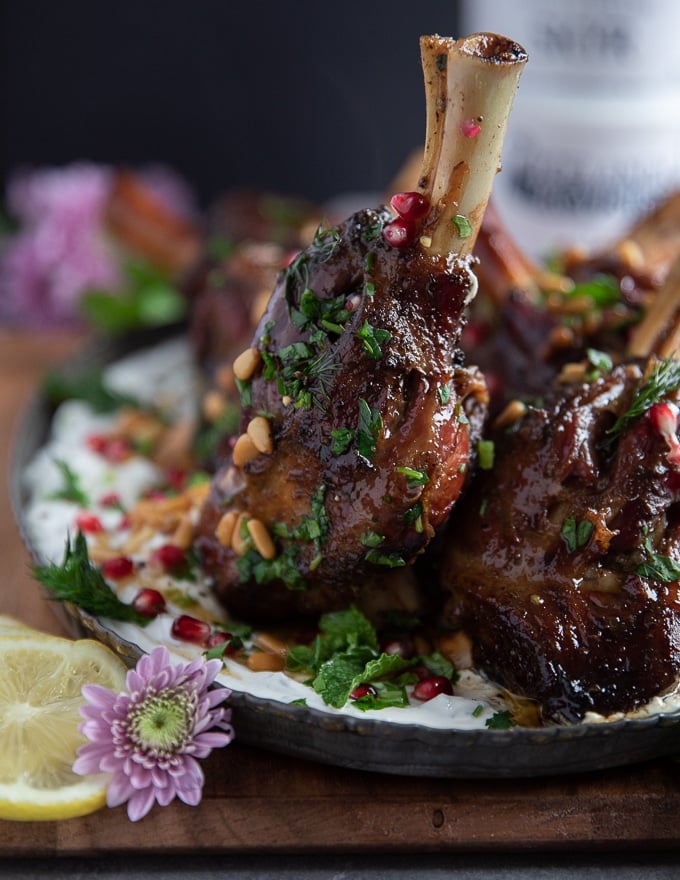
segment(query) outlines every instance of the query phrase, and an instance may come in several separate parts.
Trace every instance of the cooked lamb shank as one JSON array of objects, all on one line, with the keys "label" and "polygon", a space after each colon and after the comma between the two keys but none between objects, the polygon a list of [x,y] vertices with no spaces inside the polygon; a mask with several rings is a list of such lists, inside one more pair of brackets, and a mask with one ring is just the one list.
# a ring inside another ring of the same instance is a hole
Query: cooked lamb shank
[{"label": "cooked lamb shank", "polygon": [[[676,435],[680,379],[680,362],[668,359],[668,334],[657,323],[658,345],[650,326],[648,335],[665,359],[652,356],[632,358],[610,369],[589,363],[570,369],[539,405],[529,407],[514,423],[497,428],[490,438],[496,447],[493,468],[479,474],[450,521],[441,566],[442,585],[451,593],[447,617],[471,637],[475,661],[493,679],[513,691],[538,701],[546,719],[576,722],[590,711],[606,715],[635,709],[676,684],[680,669],[680,444]],[[658,301],[662,316],[669,312],[664,304],[680,301],[680,286],[672,271]]]},{"label": "cooked lamb shank", "polygon": [[420,40],[427,97],[427,147],[418,191],[394,197],[395,214],[384,208],[359,212],[334,229],[319,230],[312,244],[281,274],[249,349],[233,363],[243,393],[242,430],[230,457],[216,475],[200,522],[197,546],[219,596],[231,611],[252,617],[316,612],[341,607],[374,591],[401,594],[409,579],[410,565],[442,525],[461,490],[484,415],[486,391],[480,372],[462,366],[458,344],[465,308],[477,289],[470,254],[498,165],[506,121],[526,55],[520,46],[502,37],[482,33],[461,41],[429,36]]}]

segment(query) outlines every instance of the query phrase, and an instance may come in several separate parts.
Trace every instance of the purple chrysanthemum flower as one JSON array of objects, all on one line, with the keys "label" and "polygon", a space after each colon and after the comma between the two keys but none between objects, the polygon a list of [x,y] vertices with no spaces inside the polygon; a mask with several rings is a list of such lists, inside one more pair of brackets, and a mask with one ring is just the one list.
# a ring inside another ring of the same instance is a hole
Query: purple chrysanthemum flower
[{"label": "purple chrysanthemum flower", "polygon": [[82,775],[104,772],[113,774],[107,792],[107,804],[111,807],[127,802],[127,812],[131,821],[137,821],[149,812],[155,801],[164,806],[177,797],[188,805],[196,805],[201,801],[204,774],[197,760],[208,756],[212,749],[227,745],[234,737],[230,722],[231,710],[218,706],[232,693],[226,688],[208,689],[222,667],[221,661],[199,658],[189,663],[172,664],[167,648],[160,646],[141,658],[135,667],[126,674],[126,693],[116,694],[100,685],[85,685],[82,690],[87,702],[80,710],[83,720],[79,729],[91,741],[79,749],[73,771]]}]

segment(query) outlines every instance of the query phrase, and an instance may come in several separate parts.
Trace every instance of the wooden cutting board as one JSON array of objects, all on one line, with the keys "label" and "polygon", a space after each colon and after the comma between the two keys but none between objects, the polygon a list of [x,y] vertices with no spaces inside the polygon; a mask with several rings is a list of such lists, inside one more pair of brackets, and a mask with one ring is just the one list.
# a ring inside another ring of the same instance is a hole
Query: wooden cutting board
[{"label": "wooden cutting board", "polygon": [[[0,823],[0,857],[126,853],[364,852],[375,851],[433,852],[562,849],[680,848],[680,765],[669,759],[621,769],[569,777],[500,781],[464,781],[386,776],[314,764],[250,748],[237,742],[205,761],[206,785],[202,804],[194,809],[180,804],[155,809],[141,823],[130,823],[123,808],[104,809],[88,817],[57,823]],[[12,431],[24,403],[41,375],[83,342],[78,333],[44,334],[0,330],[0,460],[7,463]],[[47,600],[30,576],[29,559],[23,548],[11,512],[4,480],[0,496],[0,613],[11,614],[32,625],[57,634],[64,634]]]}]

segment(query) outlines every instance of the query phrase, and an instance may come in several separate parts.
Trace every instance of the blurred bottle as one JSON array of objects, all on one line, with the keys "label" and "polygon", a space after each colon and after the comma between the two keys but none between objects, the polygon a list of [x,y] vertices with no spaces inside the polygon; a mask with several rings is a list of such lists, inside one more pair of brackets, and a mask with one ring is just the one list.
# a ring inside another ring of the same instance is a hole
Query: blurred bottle
[{"label": "blurred bottle", "polygon": [[496,0],[462,0],[461,32],[495,31],[515,39],[525,47],[530,57],[516,98],[503,153],[503,170],[494,183],[494,201],[519,242],[532,257],[543,257],[562,245],[582,245],[590,249],[607,244],[665,195],[680,186],[680,54],[674,48],[675,36],[680,29],[680,4],[675,0],[521,0],[501,3]]}]

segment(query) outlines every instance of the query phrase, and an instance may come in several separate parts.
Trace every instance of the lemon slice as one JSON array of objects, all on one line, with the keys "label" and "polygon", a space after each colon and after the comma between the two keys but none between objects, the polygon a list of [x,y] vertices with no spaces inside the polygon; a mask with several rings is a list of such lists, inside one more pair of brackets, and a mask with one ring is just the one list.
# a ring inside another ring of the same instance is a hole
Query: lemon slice
[{"label": "lemon slice", "polygon": [[111,650],[94,640],[84,639],[75,641],[18,628],[11,633],[0,635],[0,790],[0,818],[25,821],[65,819],[88,814],[104,805],[109,777],[105,773],[82,777],[71,770],[79,746],[87,741],[77,728],[82,720],[77,709],[85,702],[80,689],[85,683],[100,684],[118,692],[124,688],[127,667]]},{"label": "lemon slice", "polygon": [[0,636],[3,636],[7,634],[18,634],[36,632],[33,628],[19,620],[9,615],[0,615]]}]

